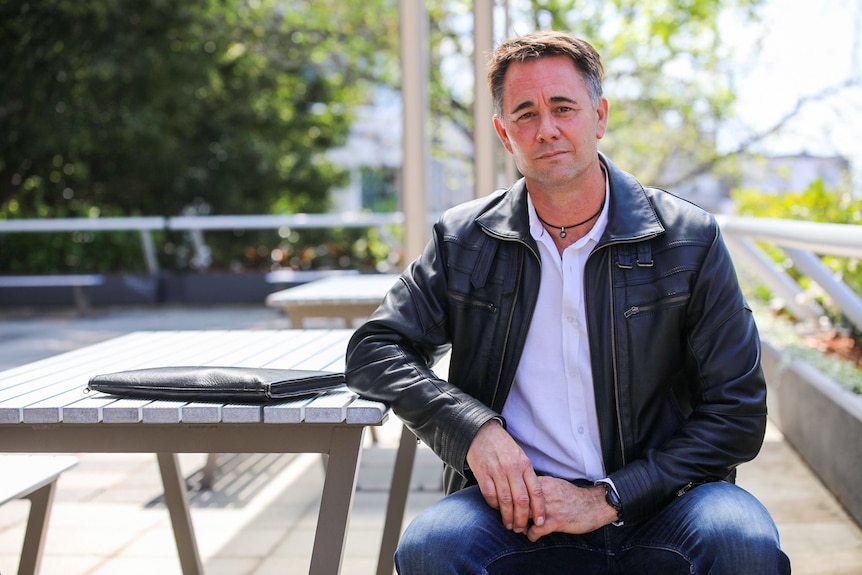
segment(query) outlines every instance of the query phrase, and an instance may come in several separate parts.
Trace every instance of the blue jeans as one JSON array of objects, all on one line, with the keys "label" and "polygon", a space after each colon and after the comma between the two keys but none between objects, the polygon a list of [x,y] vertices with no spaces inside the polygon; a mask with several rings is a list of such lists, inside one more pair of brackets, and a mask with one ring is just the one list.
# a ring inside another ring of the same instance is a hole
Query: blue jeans
[{"label": "blue jeans", "polygon": [[476,485],[452,494],[423,511],[406,529],[394,557],[399,575],[500,575],[559,574],[756,575],[790,574],[790,561],[780,549],[777,529],[767,510],[751,495],[735,485],[719,482],[695,487],[671,503],[655,517],[632,526],[608,526],[584,535],[553,533],[532,544],[524,535],[505,530],[497,510],[488,507]]}]

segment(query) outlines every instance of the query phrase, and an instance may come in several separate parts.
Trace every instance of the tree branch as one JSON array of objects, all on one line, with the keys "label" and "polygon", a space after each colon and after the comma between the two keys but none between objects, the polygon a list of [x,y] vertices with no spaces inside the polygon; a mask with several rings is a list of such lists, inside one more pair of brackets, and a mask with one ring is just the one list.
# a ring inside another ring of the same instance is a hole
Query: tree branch
[{"label": "tree branch", "polygon": [[792,120],[800,114],[804,108],[814,103],[826,100],[848,89],[862,86],[862,77],[852,77],[839,84],[827,88],[817,93],[800,98],[795,104],[793,108],[780,118],[772,125],[764,130],[752,134],[739,143],[735,149],[722,154],[715,153],[710,157],[679,176],[672,181],[666,182],[666,186],[673,187],[698,176],[713,170],[720,161],[746,152],[754,145],[779,132]]}]

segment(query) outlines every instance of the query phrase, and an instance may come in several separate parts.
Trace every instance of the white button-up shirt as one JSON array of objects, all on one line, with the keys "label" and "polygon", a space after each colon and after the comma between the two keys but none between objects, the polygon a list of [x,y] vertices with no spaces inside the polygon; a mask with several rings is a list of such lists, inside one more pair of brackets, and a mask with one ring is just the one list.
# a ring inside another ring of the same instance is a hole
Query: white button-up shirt
[{"label": "white button-up shirt", "polygon": [[595,481],[605,477],[595,405],[584,299],[584,271],[587,258],[607,226],[609,187],[606,177],[605,207],[590,232],[565,250],[561,256],[551,237],[538,218],[533,204],[529,197],[530,232],[538,244],[541,261],[541,275],[538,299],[515,380],[502,412],[510,433],[526,453],[537,472],[567,479],[583,478]]}]

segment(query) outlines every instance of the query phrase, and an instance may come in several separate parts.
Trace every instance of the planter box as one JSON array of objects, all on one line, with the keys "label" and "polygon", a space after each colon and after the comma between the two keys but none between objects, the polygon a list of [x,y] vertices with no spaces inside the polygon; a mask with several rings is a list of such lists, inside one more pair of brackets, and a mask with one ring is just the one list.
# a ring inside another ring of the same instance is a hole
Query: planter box
[{"label": "planter box", "polygon": [[788,360],[780,350],[763,341],[762,365],[767,379],[768,396],[767,400],[770,416],[790,443],[858,524],[862,525],[862,491],[859,487],[862,474],[862,397],[850,392],[809,364],[800,360]]},{"label": "planter box", "polygon": [[263,307],[266,296],[274,290],[272,285],[267,284],[264,273],[201,272],[184,274],[162,274],[162,301],[168,303],[181,303],[193,305],[241,304],[259,304]]},{"label": "planter box", "polygon": [[[103,284],[85,288],[90,305],[128,305],[151,304],[159,301],[160,281],[157,276],[147,275],[105,275]],[[73,289],[68,285],[40,287],[5,287],[0,294],[0,306],[6,307],[31,306],[45,307],[56,306],[75,306],[76,301]]]}]

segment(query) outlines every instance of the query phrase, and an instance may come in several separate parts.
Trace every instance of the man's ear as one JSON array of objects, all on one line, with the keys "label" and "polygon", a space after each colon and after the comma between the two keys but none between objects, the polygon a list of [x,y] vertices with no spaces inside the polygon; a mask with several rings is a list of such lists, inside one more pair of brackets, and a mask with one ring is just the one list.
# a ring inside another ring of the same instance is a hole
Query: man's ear
[{"label": "man's ear", "polygon": [[602,138],[605,133],[607,128],[609,109],[609,104],[607,98],[601,98],[598,103],[597,109],[596,111],[597,115],[596,138],[597,140]]},{"label": "man's ear", "polygon": [[512,153],[512,148],[508,136],[506,129],[503,127],[502,123],[497,115],[495,113],[493,120],[495,130],[498,136],[506,150],[510,153]]}]

